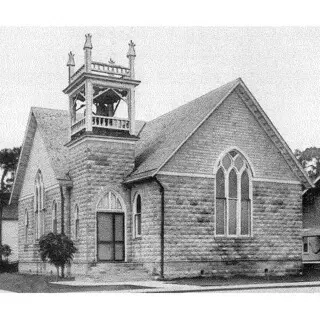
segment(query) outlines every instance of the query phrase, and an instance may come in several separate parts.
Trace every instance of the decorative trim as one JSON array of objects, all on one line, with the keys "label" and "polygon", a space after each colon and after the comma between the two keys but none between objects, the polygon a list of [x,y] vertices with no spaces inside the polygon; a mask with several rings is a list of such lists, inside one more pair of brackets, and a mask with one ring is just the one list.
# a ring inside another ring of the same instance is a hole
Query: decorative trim
[{"label": "decorative trim", "polygon": [[256,177],[252,179],[255,182],[265,182],[276,183],[289,184],[300,185],[303,183],[299,181],[287,180],[272,179],[259,177]]},{"label": "decorative trim", "polygon": [[[275,146],[278,149],[290,168],[298,178],[298,179],[303,180],[305,179],[304,183],[309,185],[309,187],[314,187],[312,182],[292,152],[290,148],[280,134],[260,105],[241,79],[239,79],[243,91],[238,88],[236,92],[242,100],[249,110],[250,110]],[[281,144],[284,149],[283,151],[271,137],[266,128],[266,125],[271,129],[274,134],[276,138]],[[260,114],[263,119],[266,123],[266,124],[261,123],[257,116],[252,109],[252,104]],[[294,166],[290,162],[285,156],[285,152],[290,158],[294,164],[296,169],[298,169],[298,172],[294,169]],[[301,175],[302,173],[303,178],[299,175],[299,171]],[[252,103],[249,105],[249,101]]]},{"label": "decorative trim", "polygon": [[[174,176],[187,177],[202,178],[215,179],[215,175],[203,174],[183,173],[175,172],[161,171],[157,174],[160,175]],[[253,182],[268,182],[275,183],[290,184],[299,185],[302,183],[298,181],[288,180],[273,179],[260,177],[251,178]]]},{"label": "decorative trim", "polygon": [[92,136],[86,135],[79,139],[72,141],[70,141],[64,145],[67,147],[70,147],[70,149],[78,145],[83,142],[88,140],[93,141],[114,142],[119,143],[135,144],[135,142],[139,139],[134,139],[126,140],[122,138],[115,137],[111,139],[110,138],[106,138],[102,136]]},{"label": "decorative trim", "polygon": [[214,179],[216,175],[202,174],[186,173],[172,172],[165,171],[161,171],[157,173],[160,175],[176,176],[187,177],[203,178],[207,178]]}]

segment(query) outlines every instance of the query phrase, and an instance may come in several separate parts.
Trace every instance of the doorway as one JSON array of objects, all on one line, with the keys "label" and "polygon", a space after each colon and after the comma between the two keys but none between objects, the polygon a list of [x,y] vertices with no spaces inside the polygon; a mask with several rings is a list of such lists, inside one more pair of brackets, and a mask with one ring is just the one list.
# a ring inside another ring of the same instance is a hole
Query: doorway
[{"label": "doorway", "polygon": [[124,212],[97,212],[97,255],[98,261],[124,261],[125,252],[124,229]]}]

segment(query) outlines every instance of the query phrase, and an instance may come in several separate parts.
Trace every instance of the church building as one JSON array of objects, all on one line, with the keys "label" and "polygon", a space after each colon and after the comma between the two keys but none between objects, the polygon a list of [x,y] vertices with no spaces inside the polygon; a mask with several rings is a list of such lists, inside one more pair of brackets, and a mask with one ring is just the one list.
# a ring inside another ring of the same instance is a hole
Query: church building
[{"label": "church building", "polygon": [[136,120],[135,92],[141,82],[135,78],[135,45],[131,40],[127,54],[128,67],[119,65],[112,60],[106,63],[93,60],[91,35],[87,33],[84,48],[84,64],[75,70],[74,55],[70,51],[68,63],[68,85],[63,91],[69,98],[69,106],[66,110],[42,108],[31,109],[10,202],[18,204],[19,272],[48,273],[54,268],[40,260],[38,239],[44,234],[51,232],[63,232],[73,240],[78,250],[68,271],[71,275],[104,278],[113,274],[128,279],[157,276],[163,278],[216,275],[234,275],[297,274],[302,268],[302,191],[312,187],[312,183],[286,143],[243,81],[239,78],[212,91],[151,121],[146,122]]}]

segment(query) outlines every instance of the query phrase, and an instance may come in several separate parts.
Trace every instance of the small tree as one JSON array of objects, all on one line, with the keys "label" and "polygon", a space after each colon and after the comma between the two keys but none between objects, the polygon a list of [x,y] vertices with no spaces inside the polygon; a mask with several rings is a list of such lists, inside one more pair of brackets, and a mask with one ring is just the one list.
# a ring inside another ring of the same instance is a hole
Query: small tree
[{"label": "small tree", "polygon": [[48,261],[56,267],[57,273],[57,282],[59,277],[59,266],[61,269],[61,277],[64,278],[64,271],[65,265],[69,264],[73,259],[74,255],[77,251],[77,249],[74,245],[73,241],[69,239],[65,234],[59,234],[50,233],[42,236],[39,241],[40,248],[39,249],[40,255],[43,262]]}]

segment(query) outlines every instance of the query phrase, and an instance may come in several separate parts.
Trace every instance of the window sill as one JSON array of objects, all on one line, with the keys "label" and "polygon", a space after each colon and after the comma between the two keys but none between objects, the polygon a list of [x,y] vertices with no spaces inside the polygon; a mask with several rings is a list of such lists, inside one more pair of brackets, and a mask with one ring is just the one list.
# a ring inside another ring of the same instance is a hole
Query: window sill
[{"label": "window sill", "polygon": [[137,236],[133,237],[133,240],[141,240],[142,238],[142,236]]},{"label": "window sill", "polygon": [[214,238],[217,239],[252,239],[254,238],[253,235],[215,235]]}]

